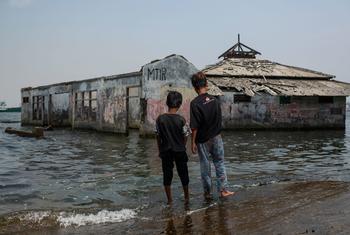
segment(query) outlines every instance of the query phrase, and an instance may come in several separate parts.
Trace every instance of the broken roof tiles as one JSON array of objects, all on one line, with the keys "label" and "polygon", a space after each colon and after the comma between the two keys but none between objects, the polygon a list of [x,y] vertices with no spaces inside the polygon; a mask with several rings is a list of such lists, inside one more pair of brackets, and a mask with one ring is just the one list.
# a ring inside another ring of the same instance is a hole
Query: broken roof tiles
[{"label": "broken roof tiles", "polygon": [[346,96],[350,95],[350,84],[338,81],[322,80],[286,79],[274,79],[252,78],[243,78],[221,77],[208,77],[208,80],[213,84],[222,90],[227,89],[234,89],[247,95],[252,96],[261,92],[267,93],[273,96]]},{"label": "broken roof tiles", "polygon": [[208,76],[244,77],[267,78],[297,78],[320,79],[330,79],[335,77],[335,76],[307,69],[291,66],[285,65],[267,60],[256,59],[248,58],[229,58],[221,61],[214,65],[209,66],[202,71]]}]

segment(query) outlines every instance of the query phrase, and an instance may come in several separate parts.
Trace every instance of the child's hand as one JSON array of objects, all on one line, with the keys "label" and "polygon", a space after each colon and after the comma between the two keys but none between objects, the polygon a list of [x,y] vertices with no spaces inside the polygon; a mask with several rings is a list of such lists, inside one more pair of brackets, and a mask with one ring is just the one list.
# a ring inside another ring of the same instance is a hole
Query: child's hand
[{"label": "child's hand", "polygon": [[192,143],[192,152],[193,154],[197,154],[198,148],[197,150],[197,145],[194,143]]}]

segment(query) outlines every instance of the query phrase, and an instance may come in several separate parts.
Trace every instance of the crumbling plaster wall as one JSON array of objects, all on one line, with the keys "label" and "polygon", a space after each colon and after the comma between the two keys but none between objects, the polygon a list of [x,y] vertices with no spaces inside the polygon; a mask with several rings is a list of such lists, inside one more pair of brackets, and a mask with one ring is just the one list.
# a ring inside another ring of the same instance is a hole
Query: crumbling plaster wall
[{"label": "crumbling plaster wall", "polygon": [[[86,80],[79,82],[71,82],[71,83],[46,86],[35,88],[28,88],[22,89],[22,97],[29,97],[29,103],[22,103],[22,125],[45,125],[50,124],[54,126],[70,126],[74,128],[92,129],[118,133],[126,133],[128,128],[127,119],[127,88],[130,87],[140,86],[141,75],[134,76],[127,76],[123,77],[119,76],[108,78]],[[97,106],[96,117],[91,118],[88,110],[82,110],[84,118],[76,118],[77,109],[75,99],[75,94],[80,92],[96,91],[96,98]],[[44,96],[43,117],[41,120],[33,120],[33,96]],[[134,108],[139,110],[139,107]]]},{"label": "crumbling plaster wall", "polygon": [[[109,132],[122,133],[127,133],[128,129],[127,101],[128,103],[127,90],[128,87],[140,86],[140,76],[133,76],[101,79],[91,81],[84,81],[74,84],[73,92],[97,91],[97,111],[96,118],[88,118],[84,120],[80,120],[74,119],[73,128],[83,128],[92,129]],[[88,117],[88,114],[83,115]]]},{"label": "crumbling plaster wall", "polygon": [[[334,97],[334,103],[318,103],[318,97],[291,97],[291,104],[280,104],[280,100],[279,96],[273,96],[262,93],[251,98],[251,102],[234,103],[234,94],[243,94],[237,92],[225,91],[224,96],[220,97],[223,116],[223,125],[224,129],[287,129],[294,128],[298,129],[319,128],[337,128],[341,129],[345,128],[345,97]],[[332,113],[332,108],[342,112],[336,114]]]},{"label": "crumbling plaster wall", "polygon": [[[46,125],[50,123],[54,120],[60,120],[59,126],[67,126],[71,125],[71,118],[72,118],[69,104],[71,99],[70,95],[71,91],[71,84],[58,84],[60,85],[45,86],[33,89],[29,88],[22,89],[21,97],[28,97],[29,101],[28,103],[22,103],[22,125]],[[44,97],[41,107],[41,118],[34,120],[33,117],[33,97],[36,96]],[[52,99],[56,100],[50,103],[50,94]],[[62,97],[65,100],[61,100]]]},{"label": "crumbling plaster wall", "polygon": [[141,87],[139,86],[135,87],[129,87],[128,96],[129,97],[128,102],[128,127],[134,129],[138,129],[140,128],[141,116],[141,108],[140,97]]},{"label": "crumbling plaster wall", "polygon": [[[31,108],[31,90],[29,89],[22,89],[21,92],[21,101],[22,99],[21,108],[21,124],[24,125],[29,125],[31,122],[32,111]],[[28,102],[27,103],[23,103],[23,99],[24,97],[28,98]]]},{"label": "crumbling plaster wall", "polygon": [[166,101],[166,97],[169,91],[174,90],[179,91],[183,96],[183,103],[178,114],[183,115],[189,122],[189,116],[190,102],[196,95],[192,87],[191,80],[191,76],[199,70],[196,67],[181,56],[177,55],[173,55],[158,61],[150,63],[144,66],[142,72],[142,81],[141,104],[142,114],[141,118],[140,135],[150,135],[154,134],[155,122],[158,116],[167,111]]}]

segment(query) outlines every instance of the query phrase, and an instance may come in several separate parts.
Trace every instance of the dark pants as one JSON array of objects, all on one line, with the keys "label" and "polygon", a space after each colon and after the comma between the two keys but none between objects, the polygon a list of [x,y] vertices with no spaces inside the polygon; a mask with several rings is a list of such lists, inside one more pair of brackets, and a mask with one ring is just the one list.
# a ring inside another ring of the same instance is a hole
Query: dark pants
[{"label": "dark pants", "polygon": [[174,162],[175,162],[177,171],[183,186],[187,186],[189,183],[188,169],[187,165],[188,159],[186,152],[175,152],[171,150],[164,152],[161,153],[160,156],[162,160],[163,180],[163,185],[166,186],[170,186],[172,181],[173,175]]}]

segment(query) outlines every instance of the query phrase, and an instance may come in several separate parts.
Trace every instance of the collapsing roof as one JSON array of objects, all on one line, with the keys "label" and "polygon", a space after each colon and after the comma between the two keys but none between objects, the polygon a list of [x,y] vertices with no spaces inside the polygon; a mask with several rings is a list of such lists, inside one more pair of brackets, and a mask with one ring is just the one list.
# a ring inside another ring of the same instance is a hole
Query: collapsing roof
[{"label": "collapsing roof", "polygon": [[[221,90],[228,89],[234,89],[247,95],[252,96],[261,92],[276,96],[350,96],[350,84],[348,83],[331,80],[336,76],[303,68],[281,64],[264,59],[256,59],[254,56],[260,53],[244,45],[253,53],[251,57],[247,56],[246,52],[239,50],[240,40],[238,43],[218,58],[224,57],[223,60],[202,70],[206,75],[211,86],[215,86]],[[217,88],[215,93],[219,94]]]},{"label": "collapsing roof", "polygon": [[281,78],[322,79],[327,79],[334,78],[335,76],[307,69],[291,66],[281,64],[267,60],[256,59],[236,58],[231,58],[229,59],[225,59],[214,65],[212,65],[204,69],[203,72],[208,76],[215,76],[236,77],[275,78]]},{"label": "collapsing roof", "polygon": [[250,96],[254,96],[257,92],[264,92],[274,96],[350,96],[350,84],[333,80],[334,76],[306,69],[284,65],[266,60],[250,59],[242,59],[233,58],[221,61],[215,65],[209,67],[203,70],[210,82],[222,90],[226,88],[234,89],[242,92]]},{"label": "collapsing roof", "polygon": [[237,91],[245,93],[246,95],[253,96],[258,93],[263,92],[274,96],[350,96],[350,84],[336,81],[326,80],[312,80],[290,79],[273,79],[251,78],[242,78],[220,77],[208,77],[208,80],[213,84],[222,90],[227,89],[234,89]]}]

